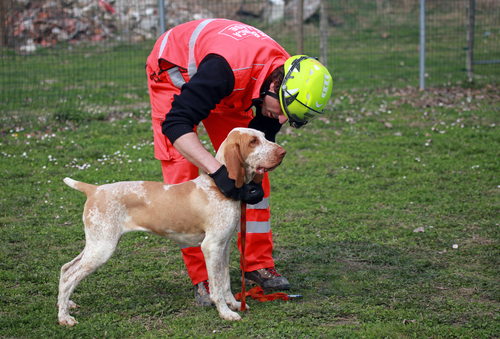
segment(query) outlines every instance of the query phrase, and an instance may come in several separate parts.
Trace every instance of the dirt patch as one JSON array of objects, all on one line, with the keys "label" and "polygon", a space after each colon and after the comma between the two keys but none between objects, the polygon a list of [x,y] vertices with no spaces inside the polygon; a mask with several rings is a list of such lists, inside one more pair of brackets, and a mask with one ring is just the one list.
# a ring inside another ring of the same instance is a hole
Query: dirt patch
[{"label": "dirt patch", "polygon": [[397,106],[408,104],[415,108],[447,107],[448,108],[467,107],[471,109],[477,109],[479,103],[492,104],[500,102],[500,86],[488,84],[483,88],[479,89],[467,88],[456,86],[433,88],[429,88],[422,92],[418,88],[410,87],[400,89],[386,90],[385,93],[399,98],[390,104]]}]

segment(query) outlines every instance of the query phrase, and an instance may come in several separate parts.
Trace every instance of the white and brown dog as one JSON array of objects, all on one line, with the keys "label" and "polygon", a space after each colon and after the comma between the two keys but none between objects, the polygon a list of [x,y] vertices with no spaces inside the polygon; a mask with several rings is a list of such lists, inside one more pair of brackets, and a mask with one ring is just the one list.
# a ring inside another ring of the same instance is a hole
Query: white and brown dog
[{"label": "white and brown dog", "polygon": [[[143,181],[121,182],[99,186],[89,184],[65,178],[64,182],[69,186],[86,194],[87,200],[84,207],[83,220],[85,226],[86,244],[84,250],[75,258],[61,268],[58,302],[58,319],[60,324],[74,326],[77,322],[69,313],[69,309],[78,306],[68,298],[82,280],[107,262],[114,252],[123,234],[133,231],[146,231],[172,240],[177,243],[189,246],[201,246],[205,258],[210,284],[210,296],[221,317],[226,320],[242,320],[238,313],[229,310],[241,310],[241,303],[236,301],[230,289],[229,267],[228,269],[230,240],[237,227],[241,212],[241,202],[225,197],[208,175],[202,174],[197,179],[176,185]],[[216,159],[227,167],[229,176],[236,181],[236,186],[241,187],[244,182],[262,180],[264,172],[274,169],[281,163],[286,152],[282,147],[266,140],[263,133],[252,129],[236,128],[228,136],[219,149]]]}]

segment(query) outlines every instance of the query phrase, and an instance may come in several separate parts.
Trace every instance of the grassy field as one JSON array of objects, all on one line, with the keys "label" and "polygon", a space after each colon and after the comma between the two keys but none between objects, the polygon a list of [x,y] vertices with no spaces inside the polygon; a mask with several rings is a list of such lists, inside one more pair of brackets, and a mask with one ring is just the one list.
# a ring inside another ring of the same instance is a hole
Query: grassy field
[{"label": "grassy field", "polygon": [[[0,338],[151,338],[166,337],[279,338],[500,338],[500,170],[500,100],[498,87],[488,85],[480,88],[443,87],[421,92],[412,88],[396,89],[335,91],[329,112],[299,131],[284,127],[276,140],[289,151],[282,166],[271,174],[272,187],[271,208],[277,270],[290,280],[293,294],[303,294],[302,299],[261,303],[249,301],[251,308],[240,323],[221,321],[215,309],[195,306],[193,292],[178,246],[167,240],[144,233],[126,234],[110,262],[80,284],[71,298],[81,306],[72,313],[81,324],[69,329],[58,325],[56,303],[60,267],[81,252],[85,243],[81,217],[85,195],[64,185],[62,179],[68,176],[85,182],[103,184],[125,180],[161,180],[160,162],[154,159],[148,103],[136,104],[134,109],[121,111],[103,106],[97,114],[45,115],[39,119],[3,118],[0,152]],[[230,265],[233,292],[239,292],[239,255],[233,238]],[[199,135],[211,150],[203,128]]]}]

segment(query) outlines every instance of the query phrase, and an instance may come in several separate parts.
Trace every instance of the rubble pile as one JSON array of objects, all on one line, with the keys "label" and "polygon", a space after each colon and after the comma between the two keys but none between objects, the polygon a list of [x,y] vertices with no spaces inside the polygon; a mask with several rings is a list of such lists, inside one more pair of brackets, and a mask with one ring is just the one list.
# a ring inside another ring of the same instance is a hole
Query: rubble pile
[{"label": "rubble pile", "polygon": [[99,41],[108,39],[113,36],[117,29],[116,18],[114,17],[117,13],[113,6],[102,0],[89,3],[84,6],[64,6],[64,2],[53,2],[49,0],[43,2],[31,3],[25,8],[14,9],[12,18],[13,22],[13,40],[10,44],[18,48],[20,52],[29,53],[33,52],[39,47],[48,47],[56,44],[60,42],[67,42],[74,43],[78,41]]},{"label": "rubble pile", "polygon": [[[159,34],[158,0],[12,0],[13,7],[9,9],[6,22],[8,41],[7,45],[20,53],[27,54],[35,52],[37,48],[54,46],[62,42],[72,43],[105,41],[111,39],[135,42],[157,38]],[[285,0],[273,0],[249,3],[239,0],[225,0],[222,5],[219,0],[164,0],[165,6],[165,21],[167,29],[188,21],[193,20],[217,17],[240,19],[244,17],[251,17],[260,19],[268,23],[277,23],[284,19],[285,15],[295,17],[296,13],[297,0],[291,1],[285,6]],[[319,0],[304,0],[304,19],[308,18],[319,9]]]},{"label": "rubble pile", "polygon": [[[18,6],[12,9],[8,24],[9,46],[21,53],[26,54],[35,52],[39,47],[49,47],[62,42],[72,43],[105,41],[110,39],[123,40],[127,39],[133,42],[157,38],[159,33],[159,24],[157,0],[107,0],[60,0],[56,2],[52,0],[17,0]],[[184,0],[165,1],[166,27],[172,27],[186,21],[212,17],[212,13],[198,5],[193,5]]]}]

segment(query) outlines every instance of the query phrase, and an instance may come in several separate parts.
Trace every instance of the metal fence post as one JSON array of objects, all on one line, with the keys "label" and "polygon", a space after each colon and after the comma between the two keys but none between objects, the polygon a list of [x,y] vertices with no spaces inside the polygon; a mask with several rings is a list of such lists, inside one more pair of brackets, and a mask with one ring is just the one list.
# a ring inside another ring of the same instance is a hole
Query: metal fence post
[{"label": "metal fence post", "polygon": [[475,0],[467,0],[467,10],[466,45],[466,67],[467,75],[470,79],[474,76],[473,65],[474,61],[473,60],[474,49],[475,13]]},{"label": "metal fence post", "polygon": [[297,28],[298,32],[297,37],[297,54],[301,55],[304,53],[303,42],[303,7],[304,3],[303,0],[298,0],[297,17],[297,24],[298,22]]},{"label": "metal fence post", "polygon": [[8,37],[8,31],[7,20],[6,20],[8,16],[7,13],[7,0],[0,0],[0,47],[7,46],[8,42],[7,43]]},{"label": "metal fence post", "polygon": [[320,61],[324,66],[328,68],[328,23],[327,4],[327,0],[321,0],[320,7],[320,21],[319,25],[320,33]]},{"label": "metal fence post", "polygon": [[425,90],[425,22],[426,24],[425,17],[425,0],[420,0],[420,90]]},{"label": "metal fence post", "polygon": [[158,0],[158,10],[160,23],[160,32],[159,36],[161,36],[166,31],[165,18],[165,7],[164,0]]}]

